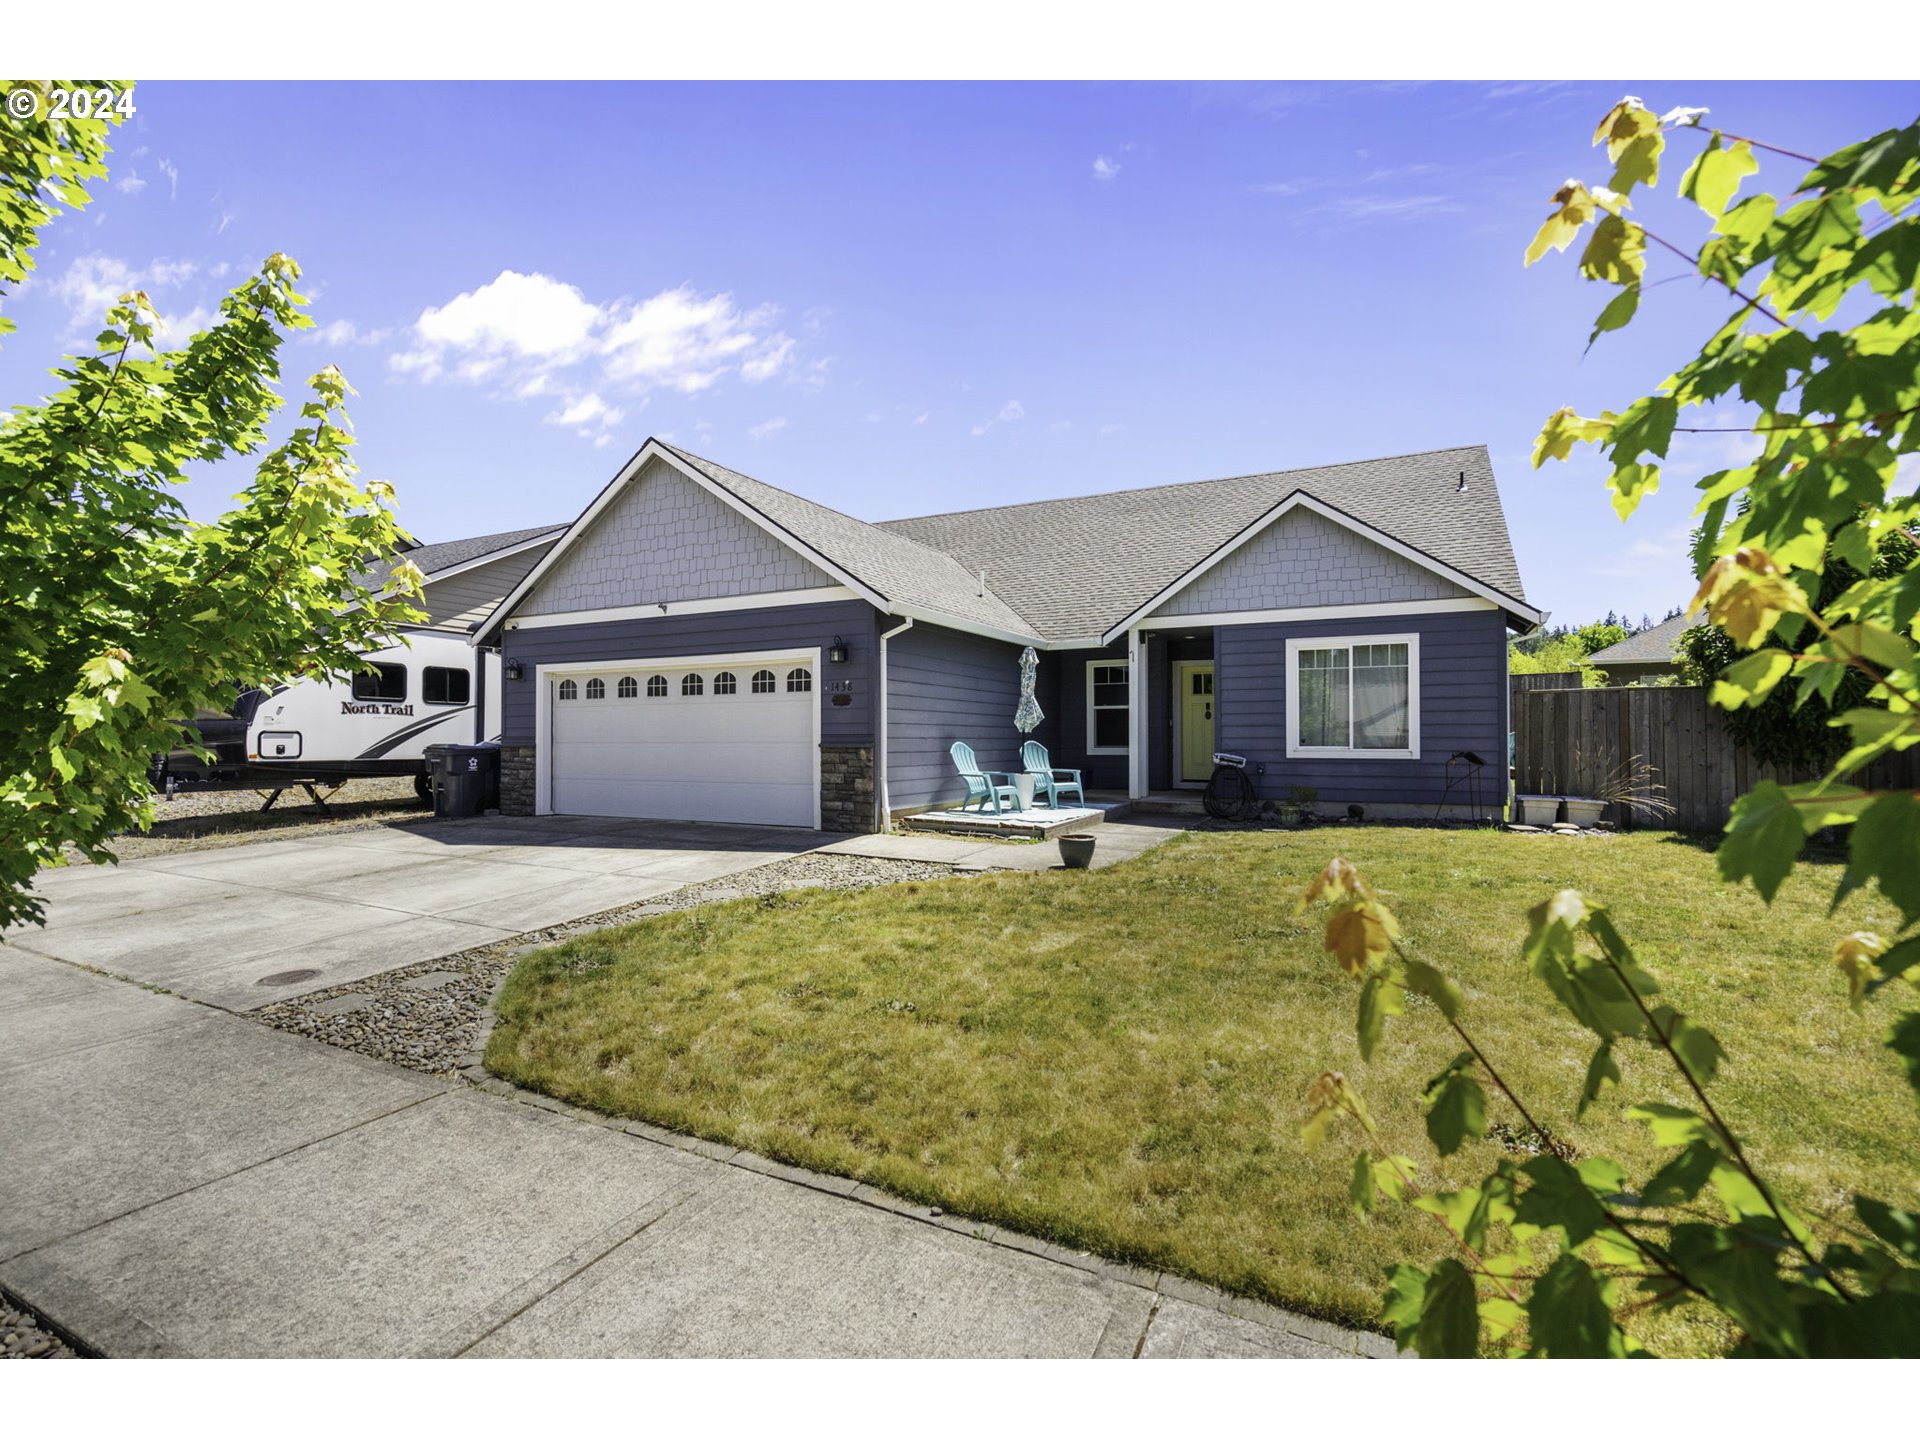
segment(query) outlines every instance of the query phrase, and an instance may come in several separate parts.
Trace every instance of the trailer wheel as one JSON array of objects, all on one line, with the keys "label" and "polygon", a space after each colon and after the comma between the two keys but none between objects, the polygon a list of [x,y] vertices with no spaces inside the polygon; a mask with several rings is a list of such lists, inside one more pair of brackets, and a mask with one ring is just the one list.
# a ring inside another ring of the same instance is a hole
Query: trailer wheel
[{"label": "trailer wheel", "polygon": [[422,774],[414,777],[414,787],[418,798],[424,803],[431,803],[432,797],[432,786],[428,776]]}]

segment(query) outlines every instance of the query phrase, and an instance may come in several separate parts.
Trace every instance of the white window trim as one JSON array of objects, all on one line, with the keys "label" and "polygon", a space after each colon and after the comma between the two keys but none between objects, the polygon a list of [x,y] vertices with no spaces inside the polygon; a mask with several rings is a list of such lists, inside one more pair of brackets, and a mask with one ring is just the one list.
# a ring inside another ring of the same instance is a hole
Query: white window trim
[{"label": "white window trim", "polygon": [[1098,708],[1109,710],[1125,708],[1129,721],[1129,739],[1135,731],[1132,698],[1132,660],[1128,657],[1107,657],[1087,661],[1085,667],[1086,712],[1085,719],[1086,742],[1085,753],[1091,755],[1124,755],[1130,753],[1131,746],[1100,746],[1096,744],[1096,709],[1094,701],[1095,682],[1094,677],[1096,668],[1118,667],[1127,671],[1129,687],[1129,700],[1126,706],[1106,706]]},{"label": "white window trim", "polygon": [[[1417,760],[1420,755],[1420,638],[1418,633],[1294,637],[1286,640],[1286,757],[1291,758],[1318,758],[1378,760]],[[1301,745],[1299,741],[1299,705],[1298,656],[1300,651],[1341,648],[1349,650],[1349,702],[1351,707],[1353,688],[1351,682],[1351,651],[1354,646],[1401,644],[1408,646],[1409,747],[1402,749],[1387,749]]]}]

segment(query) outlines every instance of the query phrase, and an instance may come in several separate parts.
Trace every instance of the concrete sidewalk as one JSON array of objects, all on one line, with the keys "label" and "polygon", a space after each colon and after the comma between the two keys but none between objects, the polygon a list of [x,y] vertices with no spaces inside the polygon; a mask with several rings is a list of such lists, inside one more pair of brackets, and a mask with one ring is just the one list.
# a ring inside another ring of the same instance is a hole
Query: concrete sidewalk
[{"label": "concrete sidewalk", "polygon": [[[963,872],[994,870],[1034,872],[1063,868],[1056,841],[1022,842],[977,840],[959,836],[921,832],[861,835],[824,845],[821,852],[887,859],[918,860],[948,864]],[[1100,869],[1141,855],[1189,828],[1170,819],[1125,816],[1083,831],[1097,839],[1091,868]]]},{"label": "concrete sidewalk", "polygon": [[1390,1353],[1385,1342],[1025,1239],[915,1209],[847,1181],[806,1174],[707,1144],[431,1079],[8,946],[0,951],[0,1116],[7,1162],[0,1166],[0,1281],[57,1324],[110,1355],[278,1355],[1323,1356]]}]

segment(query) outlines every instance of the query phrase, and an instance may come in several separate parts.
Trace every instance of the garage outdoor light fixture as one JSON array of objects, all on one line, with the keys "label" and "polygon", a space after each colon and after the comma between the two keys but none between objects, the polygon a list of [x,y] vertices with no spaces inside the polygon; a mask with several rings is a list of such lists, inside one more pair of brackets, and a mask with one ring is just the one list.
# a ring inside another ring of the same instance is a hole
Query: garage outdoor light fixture
[{"label": "garage outdoor light fixture", "polygon": [[520,661],[516,658],[509,658],[504,663],[504,673],[507,680],[518,681],[523,678],[523,669]]},{"label": "garage outdoor light fixture", "polygon": [[845,663],[848,658],[848,650],[845,642],[841,637],[836,636],[828,653],[828,658],[833,664]]}]

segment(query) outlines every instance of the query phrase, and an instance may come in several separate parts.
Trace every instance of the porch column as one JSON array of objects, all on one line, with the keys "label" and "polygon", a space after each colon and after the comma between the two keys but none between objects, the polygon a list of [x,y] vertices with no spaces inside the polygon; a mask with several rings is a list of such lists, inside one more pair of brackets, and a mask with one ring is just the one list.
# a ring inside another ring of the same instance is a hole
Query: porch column
[{"label": "porch column", "polygon": [[1144,798],[1148,792],[1147,778],[1148,728],[1148,684],[1146,635],[1137,628],[1128,631],[1130,710],[1130,728],[1128,757],[1129,795],[1133,799]]}]

